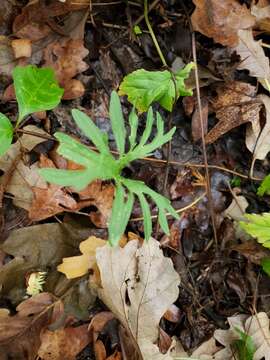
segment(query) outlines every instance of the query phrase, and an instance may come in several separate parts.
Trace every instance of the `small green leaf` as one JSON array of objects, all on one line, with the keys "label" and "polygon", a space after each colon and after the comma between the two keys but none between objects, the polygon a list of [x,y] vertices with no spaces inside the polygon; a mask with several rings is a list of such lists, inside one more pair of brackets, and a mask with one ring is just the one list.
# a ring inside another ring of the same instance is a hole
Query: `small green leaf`
[{"label": "small green leaf", "polygon": [[0,113],[0,156],[1,156],[7,151],[10,146],[12,142],[13,136],[13,127],[10,121],[4,114]]},{"label": "small green leaf", "polygon": [[260,215],[254,214],[246,214],[245,216],[249,222],[245,222],[241,221],[240,226],[250,235],[256,238],[258,242],[262,244],[265,247],[270,248],[270,213],[264,213]]},{"label": "small green leaf", "polygon": [[150,209],[148,204],[143,193],[139,193],[137,194],[139,199],[142,211],[144,226],[144,230],[145,240],[148,241],[151,235],[152,231],[152,222]]},{"label": "small green leaf", "polygon": [[148,140],[152,130],[154,119],[152,107],[150,107],[147,113],[147,119],[145,127],[145,129],[140,140],[139,147],[141,147],[145,145],[145,144]]},{"label": "small green leaf", "polygon": [[82,112],[76,109],[72,109],[72,115],[77,125],[81,130],[93,143],[101,153],[106,153],[110,154],[110,151],[108,145],[108,141],[107,134],[103,133],[94,123],[91,118]]},{"label": "small green leaf", "polygon": [[65,170],[49,168],[44,168],[39,170],[40,175],[44,178],[47,182],[63,186],[72,186],[75,190],[79,191],[85,188],[92,181],[98,178],[96,172],[88,170]]},{"label": "small green leaf", "polygon": [[54,71],[49,68],[38,68],[32,65],[24,67],[17,66],[13,71],[14,86],[19,109],[19,115],[17,123],[21,122],[25,116],[38,111],[50,110],[56,107],[59,103],[63,94],[63,89],[60,88],[55,78]]},{"label": "small green leaf", "polygon": [[120,156],[124,154],[125,150],[125,144],[126,132],[124,120],[122,112],[120,100],[118,95],[114,90],[111,95],[110,106],[110,116],[112,127],[113,132],[118,150],[120,154]]},{"label": "small green leaf", "polygon": [[270,174],[268,175],[264,178],[257,191],[257,195],[262,196],[266,193],[269,194],[270,192]]},{"label": "small green leaf", "polygon": [[127,194],[127,201],[125,198],[125,191],[123,187],[120,183],[116,183],[115,196],[112,209],[112,213],[109,225],[109,242],[112,246],[116,246],[124,232],[128,222],[132,209],[134,201],[134,197],[132,193]]},{"label": "small green leaf", "polygon": [[266,257],[261,260],[261,265],[264,272],[269,276],[270,276],[270,258],[268,257]]},{"label": "small green leaf", "polygon": [[135,110],[134,106],[129,116],[130,133],[129,138],[130,147],[130,151],[132,151],[136,144],[137,131],[138,127],[138,117],[135,111]]},{"label": "small green leaf", "polygon": [[238,358],[240,360],[252,360],[256,350],[252,337],[237,328],[233,329],[239,334],[240,338],[241,339],[235,340],[233,341],[232,345],[236,352],[237,352]]},{"label": "small green leaf", "polygon": [[171,112],[174,102],[181,96],[193,95],[191,89],[186,89],[184,81],[189,75],[192,68],[194,68],[194,64],[190,63],[184,68],[180,70],[176,75],[167,70],[163,71],[147,71],[143,69],[140,69],[128,74],[120,85],[119,91],[119,95],[127,95],[130,102],[141,112],[147,111],[150,106],[154,101],[159,102],[162,107]]},{"label": "small green leaf", "polygon": [[133,28],[133,32],[134,30],[135,35],[138,35],[142,34],[141,27],[140,29],[139,25],[135,25]]}]

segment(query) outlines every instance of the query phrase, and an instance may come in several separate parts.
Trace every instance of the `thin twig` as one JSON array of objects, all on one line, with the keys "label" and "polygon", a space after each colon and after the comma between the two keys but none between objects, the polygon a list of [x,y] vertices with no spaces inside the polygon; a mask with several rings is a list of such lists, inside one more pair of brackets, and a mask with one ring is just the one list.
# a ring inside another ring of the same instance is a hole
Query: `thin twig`
[{"label": "thin twig", "polygon": [[217,247],[218,241],[217,232],[216,228],[215,219],[211,189],[211,185],[209,169],[207,155],[206,144],[205,140],[204,123],[202,113],[202,108],[200,94],[200,88],[198,70],[197,62],[196,43],[195,33],[192,29],[192,50],[193,60],[195,64],[195,73],[196,91],[198,107],[199,111],[199,115],[201,130],[202,146],[205,169],[206,187],[209,209],[212,222],[213,232],[215,243]]}]

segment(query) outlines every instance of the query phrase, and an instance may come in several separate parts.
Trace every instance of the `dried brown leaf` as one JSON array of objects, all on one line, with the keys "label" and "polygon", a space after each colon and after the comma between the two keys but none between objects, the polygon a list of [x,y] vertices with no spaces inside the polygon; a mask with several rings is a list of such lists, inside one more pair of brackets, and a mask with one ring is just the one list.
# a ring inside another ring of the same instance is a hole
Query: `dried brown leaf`
[{"label": "dried brown leaf", "polygon": [[[78,82],[79,80],[76,81],[76,86],[71,86],[69,81],[75,77],[75,76],[88,69],[88,65],[82,60],[87,56],[89,52],[83,45],[83,40],[75,40],[67,38],[64,38],[48,45],[44,52],[45,65],[53,68],[60,85],[65,88],[65,92],[63,96],[64,99],[73,99],[83,94],[82,90],[83,84],[81,83],[79,88]],[[75,85],[74,81],[72,85]]]},{"label": "dried brown leaf", "polygon": [[77,354],[83,350],[87,345],[90,341],[89,335],[87,329],[89,324],[85,324],[77,327],[70,327],[59,329],[53,331],[45,330],[41,335],[41,345],[38,351],[39,357],[43,360],[75,360]]},{"label": "dried brown leaf", "polygon": [[216,97],[212,99],[212,107],[219,121],[209,132],[206,136],[206,142],[209,144],[214,142],[223,135],[234,128],[248,122],[254,122],[259,121],[260,110],[262,106],[260,102],[255,98],[256,88],[253,86],[244,82],[232,81],[222,85],[218,85],[216,89],[217,93]]},{"label": "dried brown leaf", "polygon": [[194,29],[211,38],[225,46],[236,46],[238,43],[238,29],[247,29],[251,27],[255,24],[255,17],[251,15],[250,11],[247,9],[246,5],[240,5],[238,1],[234,0],[192,0],[196,7],[195,11],[193,13],[191,18]]}]

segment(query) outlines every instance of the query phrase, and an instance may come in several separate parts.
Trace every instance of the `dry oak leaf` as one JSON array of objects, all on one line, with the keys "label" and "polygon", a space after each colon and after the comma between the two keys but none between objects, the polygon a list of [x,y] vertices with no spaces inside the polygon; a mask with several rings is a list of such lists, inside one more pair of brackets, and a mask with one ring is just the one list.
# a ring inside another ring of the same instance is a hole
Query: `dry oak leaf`
[{"label": "dry oak leaf", "polygon": [[82,83],[78,84],[79,80],[73,79],[75,76],[88,69],[88,65],[82,60],[87,56],[89,52],[83,45],[83,40],[79,39],[75,40],[67,38],[63,38],[48,45],[44,51],[45,66],[51,67],[55,70],[56,77],[59,83],[65,90],[63,98],[67,100],[74,99],[84,94],[84,87]]},{"label": "dry oak leaf", "polygon": [[40,335],[41,341],[41,345],[38,351],[38,356],[43,360],[75,360],[77,354],[81,352],[88,344],[90,340],[87,328],[88,328],[88,324],[86,324],[76,327],[70,327],[58,329],[54,331],[46,330]]},{"label": "dry oak leaf", "polygon": [[260,110],[262,106],[261,102],[255,98],[256,90],[257,88],[247,83],[236,81],[232,81],[225,84],[221,84],[216,87],[217,96],[212,99],[212,107],[219,121],[208,133],[205,139],[206,143],[210,144],[214,142],[223,135],[234,128],[248,122],[258,122],[259,120]]},{"label": "dry oak leaf", "polygon": [[[39,221],[55,215],[62,212],[66,210],[66,209],[73,210],[77,209],[77,202],[60,186],[52,184],[49,184],[47,188],[32,187],[32,189],[34,196],[31,206],[29,210],[29,218],[34,221]],[[52,161],[41,154],[40,161],[40,167],[55,167]]]},{"label": "dry oak leaf", "polygon": [[48,293],[42,293],[24,301],[17,306],[16,310],[18,311],[16,315],[10,317],[7,312],[5,316],[1,315],[0,326],[0,354],[6,354],[8,359],[9,358],[20,360],[26,360],[24,359],[32,360],[36,359],[37,352],[40,345],[40,331],[49,324],[50,318],[49,312],[43,311],[53,303],[53,297]]},{"label": "dry oak leaf", "polygon": [[178,298],[178,287],[180,280],[179,276],[174,269],[171,259],[164,257],[159,242],[152,238],[148,242],[144,242],[140,247],[138,240],[133,240],[127,243],[124,248],[116,247],[113,248],[107,245],[101,248],[97,249],[96,254],[97,263],[101,274],[102,287],[99,291],[99,296],[102,300],[115,315],[129,333],[129,337],[134,343],[135,348],[140,350],[143,359],[150,360],[167,360],[172,359],[170,354],[160,354],[158,347],[154,344],[158,341],[159,325],[160,319],[173,302]]},{"label": "dry oak leaf", "polygon": [[85,189],[78,193],[80,201],[78,204],[79,207],[94,206],[96,207],[98,211],[91,211],[89,215],[91,220],[95,226],[103,228],[107,228],[109,219],[110,219],[115,189],[113,183],[105,183],[100,180],[95,180],[88,185]]},{"label": "dry oak leaf", "polygon": [[229,317],[228,320],[230,326],[230,330],[216,330],[214,334],[214,338],[221,344],[226,348],[221,350],[216,354],[215,359],[222,360],[232,360],[235,358],[233,353],[231,349],[231,345],[233,341],[239,339],[239,334],[233,329],[236,327],[251,337],[255,348],[255,353],[252,360],[270,360],[270,338],[269,323],[269,319],[266,313],[261,312],[249,317],[247,315],[241,314],[233,317]]},{"label": "dry oak leaf", "polygon": [[270,143],[269,139],[270,133],[270,98],[267,96],[262,94],[258,96],[258,98],[263,103],[265,107],[266,117],[266,121],[264,126],[262,130],[259,134],[259,136],[256,140],[255,146],[253,150],[253,164],[256,159],[260,160],[264,160],[266,156],[270,150]]},{"label": "dry oak leaf", "polygon": [[240,5],[237,0],[192,0],[196,7],[196,8],[191,17],[192,23],[194,30],[200,32],[208,37],[213,38],[215,42],[217,42],[223,45],[232,47],[238,45],[238,30],[251,28],[255,23],[255,17],[251,15],[250,11],[247,9],[246,5]]},{"label": "dry oak leaf", "polygon": [[94,236],[90,236],[89,238],[81,242],[79,247],[82,254],[83,255],[64,258],[63,257],[62,264],[58,265],[57,270],[65,274],[68,279],[71,279],[85,275],[91,267],[92,269],[96,263],[96,259],[95,255],[96,253],[96,249],[103,246],[107,243],[105,240],[98,238]]},{"label": "dry oak leaf", "polygon": [[260,1],[255,5],[254,3],[251,7],[251,14],[255,16],[256,20],[256,27],[263,31],[270,32],[270,26],[269,22],[270,18],[270,8],[269,1],[267,0],[266,2],[262,1]]},{"label": "dry oak leaf", "polygon": [[269,91],[267,84],[265,80],[270,81],[270,71],[269,58],[265,54],[260,41],[255,41],[253,35],[252,30],[238,30],[239,40],[239,44],[231,50],[234,51],[240,56],[241,60],[240,64],[238,66],[238,70],[248,70],[250,75],[257,78],[260,83]]}]

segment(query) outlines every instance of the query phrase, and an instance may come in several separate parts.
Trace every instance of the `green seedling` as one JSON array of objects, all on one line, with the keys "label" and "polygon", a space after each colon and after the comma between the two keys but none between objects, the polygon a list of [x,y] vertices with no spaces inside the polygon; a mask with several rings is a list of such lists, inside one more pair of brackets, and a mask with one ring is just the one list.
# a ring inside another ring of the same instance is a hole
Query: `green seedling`
[{"label": "green seedling", "polygon": [[[121,236],[124,232],[130,217],[134,202],[136,196],[140,203],[144,220],[144,231],[146,241],[150,238],[152,230],[152,224],[150,208],[145,196],[152,198],[158,209],[158,220],[161,227],[165,233],[169,234],[169,229],[166,214],[167,212],[176,218],[180,217],[171,205],[169,200],[151,189],[142,182],[125,178],[121,174],[122,170],[129,165],[132,161],[146,157],[151,155],[155,149],[159,148],[171,139],[175,131],[175,127],[168,132],[164,134],[164,123],[159,113],[154,114],[151,107],[148,111],[145,129],[138,143],[137,140],[138,117],[134,109],[129,116],[129,124],[130,128],[129,139],[129,150],[125,152],[127,135],[119,97],[116,92],[112,92],[110,103],[110,116],[113,133],[119,154],[117,159],[111,153],[108,144],[107,134],[103,133],[86,114],[78,110],[72,110],[72,115],[77,125],[98,149],[97,153],[73,138],[63,133],[57,132],[55,135],[60,144],[57,150],[59,154],[85,168],[81,170],[64,170],[48,168],[40,170],[40,174],[46,181],[63,186],[70,186],[79,191],[83,189],[95,179],[108,180],[113,180],[115,184],[115,193],[111,217],[108,225],[109,231],[109,241],[112,246],[117,245]],[[153,140],[149,142],[149,139],[155,119],[156,118],[157,133]]]},{"label": "green seedling", "polygon": [[169,111],[172,111],[173,106],[180,96],[188,96],[192,95],[192,90],[186,88],[184,80],[188,78],[191,70],[195,67],[194,63],[190,63],[176,73],[167,70],[161,71],[147,71],[143,69],[136,70],[125,77],[119,88],[119,95],[127,95],[129,100],[136,108],[139,112],[143,112],[147,111],[152,103],[156,101],[165,109]]},{"label": "green seedling", "polygon": [[236,327],[235,326],[234,330],[239,336],[240,338],[236,340],[233,341],[232,346],[233,350],[235,351],[238,356],[237,358],[240,360],[252,360],[256,350],[252,337],[244,332],[240,329]]},{"label": "green seedling", "polygon": [[15,128],[14,129],[9,119],[4,114],[0,113],[0,156],[6,152],[12,143],[14,132],[20,125],[27,116],[35,112],[54,109],[59,103],[63,94],[63,90],[58,85],[53,70],[49,68],[38,68],[32,65],[29,65],[25,67],[16,67],[13,72],[13,76],[16,99],[18,103],[18,115]]}]

